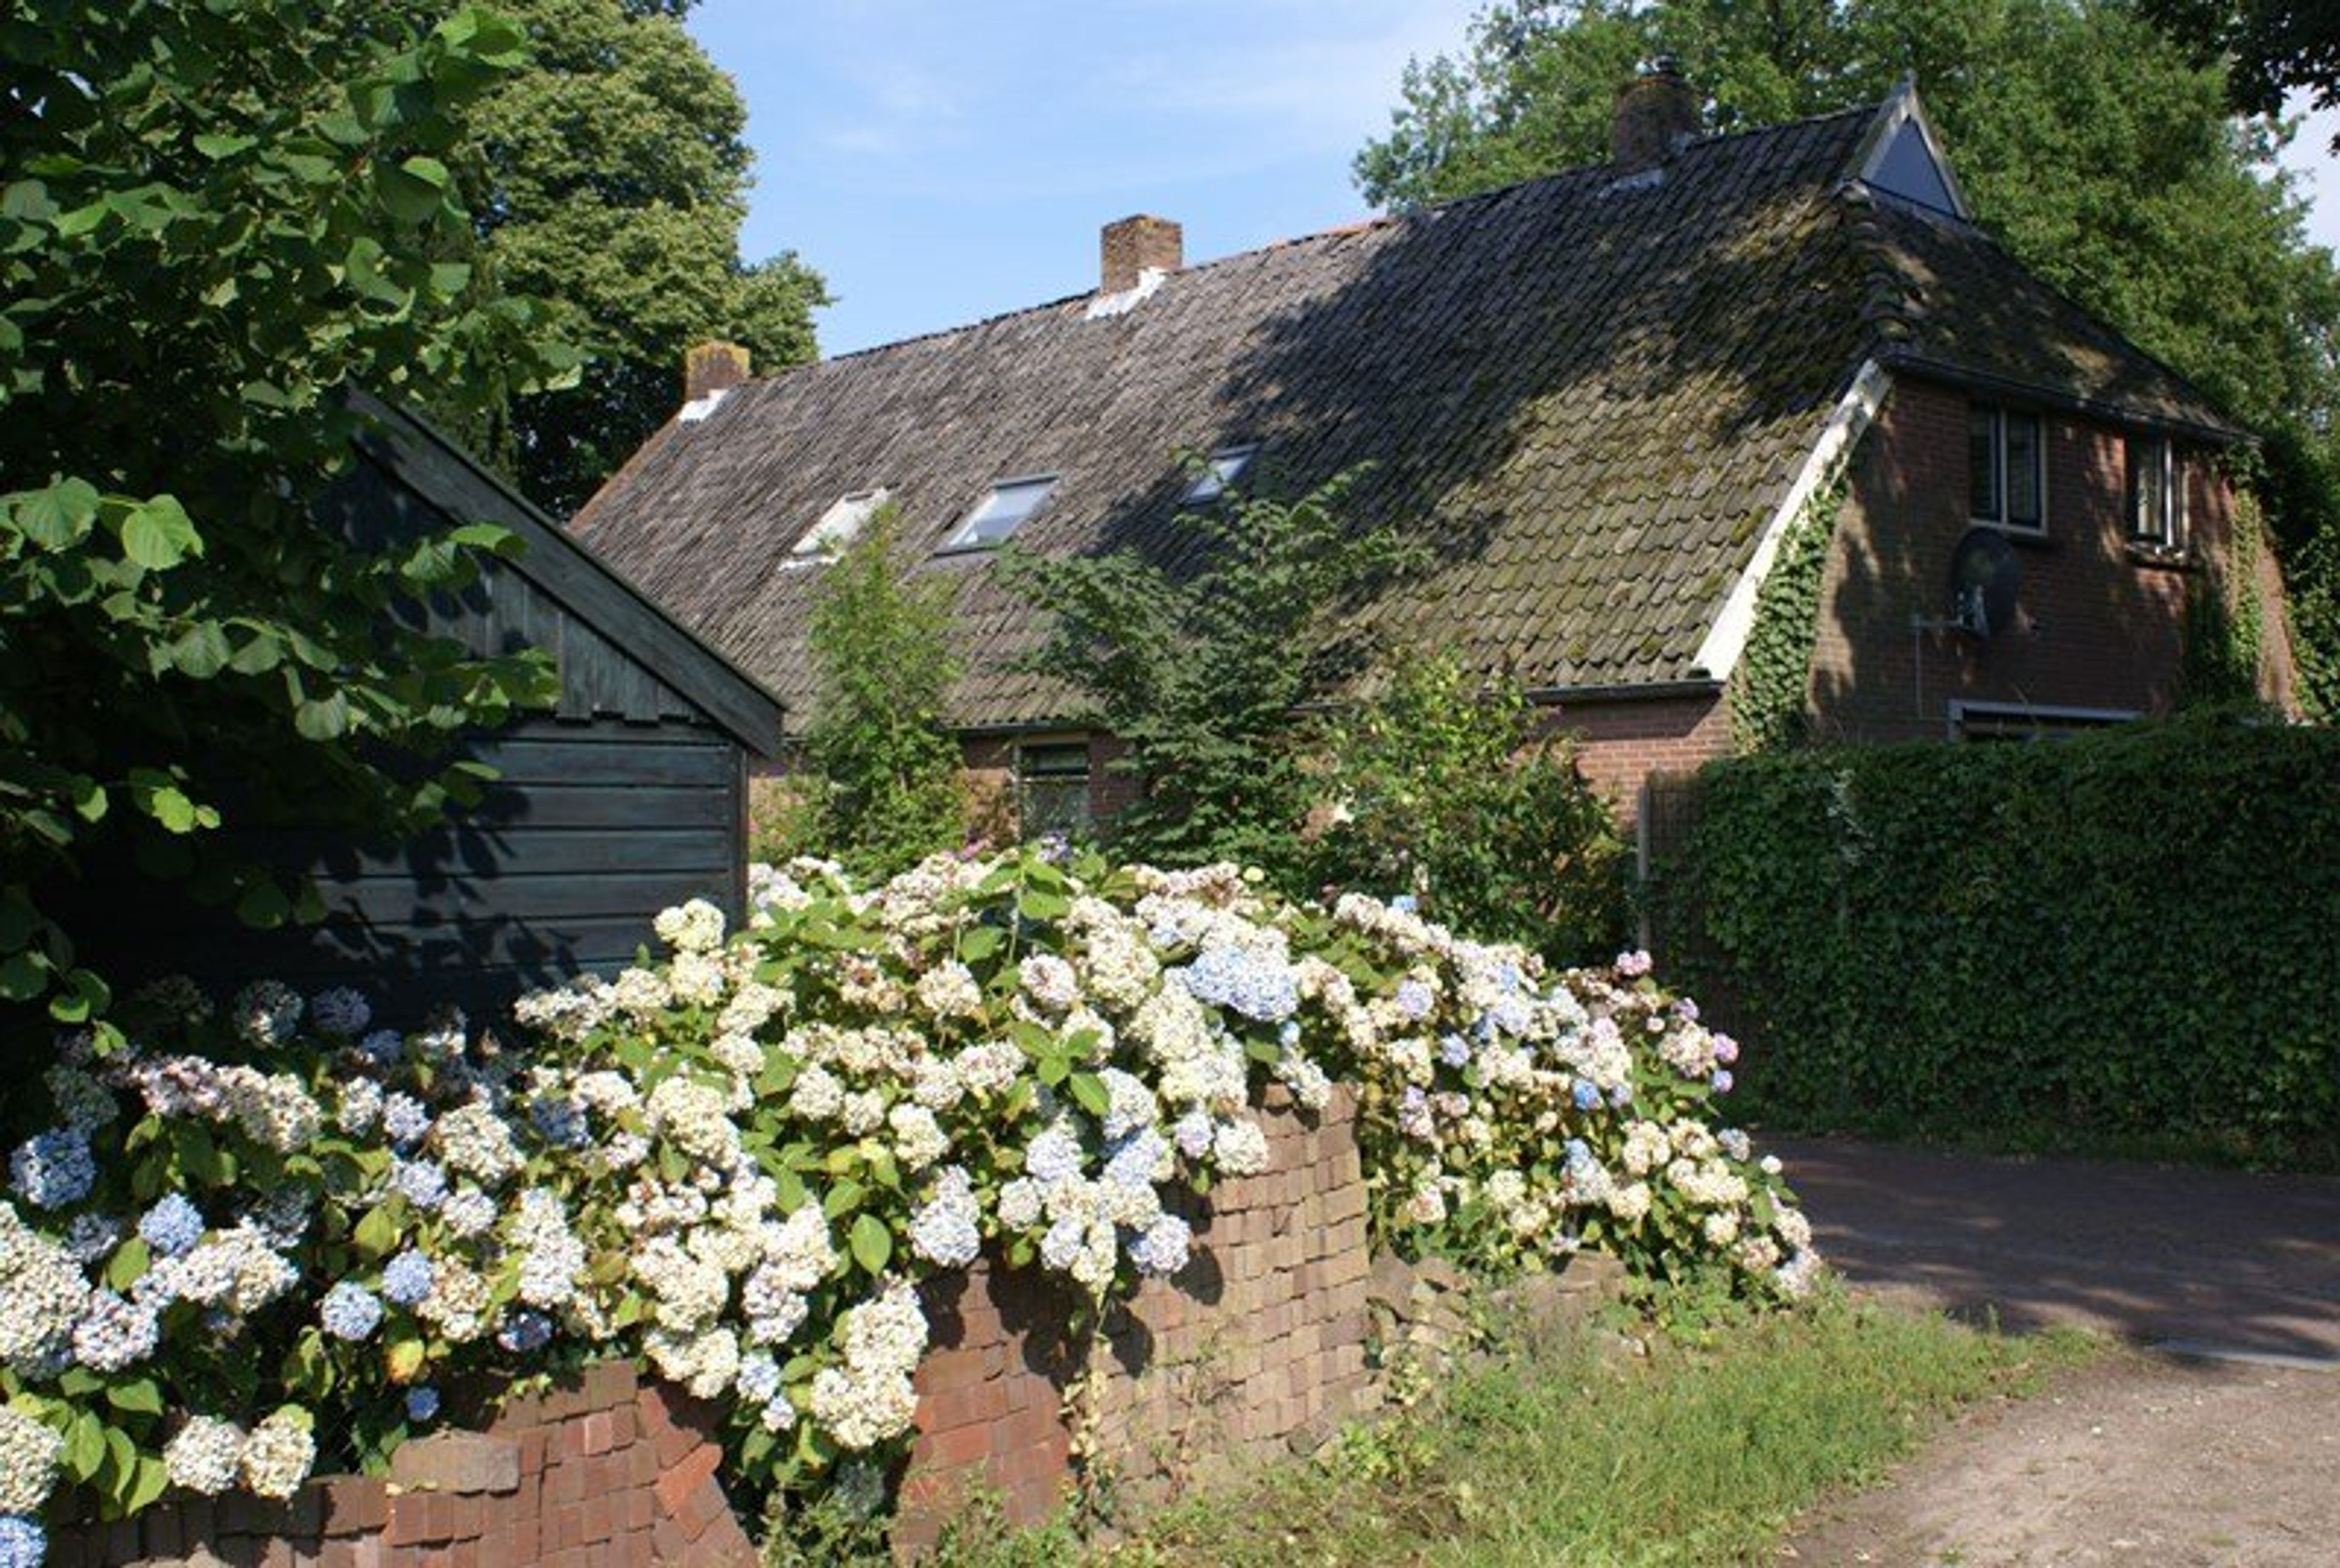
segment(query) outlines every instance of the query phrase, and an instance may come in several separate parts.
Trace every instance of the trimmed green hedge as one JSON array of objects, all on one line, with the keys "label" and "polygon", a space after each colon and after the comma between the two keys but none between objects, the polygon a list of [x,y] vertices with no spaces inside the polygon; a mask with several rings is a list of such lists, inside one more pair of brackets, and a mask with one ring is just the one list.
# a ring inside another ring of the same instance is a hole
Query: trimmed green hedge
[{"label": "trimmed green hedge", "polygon": [[2285,1164],[2340,1164],[2340,732],[2190,719],[2127,729],[2056,744],[1839,749],[1724,760],[1701,775],[1696,823],[1656,893],[1674,982],[1717,999],[1748,1037],[1742,1111],[1809,1129],[2170,1147]]}]

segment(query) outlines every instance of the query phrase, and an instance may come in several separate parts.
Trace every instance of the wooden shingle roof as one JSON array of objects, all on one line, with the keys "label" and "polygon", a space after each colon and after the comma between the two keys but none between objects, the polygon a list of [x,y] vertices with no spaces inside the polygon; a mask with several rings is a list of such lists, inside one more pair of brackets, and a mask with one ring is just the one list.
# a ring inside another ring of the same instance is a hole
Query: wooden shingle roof
[{"label": "wooden shingle roof", "polygon": [[994,581],[987,556],[935,553],[996,479],[1056,473],[1059,482],[1017,538],[1041,552],[1175,551],[1186,453],[1259,442],[1255,471],[1294,492],[1362,461],[1377,465],[1353,504],[1402,523],[1431,551],[1433,565],[1362,611],[1383,637],[1443,645],[1540,689],[1631,686],[1703,679],[1697,650],[1839,402],[1866,363],[2007,383],[2209,435],[2227,429],[2185,384],[2030,278],[1970,226],[1871,191],[1854,176],[1880,111],[1871,108],[1689,144],[1653,175],[1591,167],[1182,270],[1125,313],[1091,317],[1087,294],[745,383],[702,419],[662,429],[574,520],[578,533],[802,714],[811,681],[803,640],[818,568],[787,565],[795,543],[839,496],[884,485],[900,508],[903,541],[927,571],[956,576],[963,676],[952,712],[969,729],[1051,723],[1076,711],[1071,695],[1013,667],[1040,634],[1035,613]]}]

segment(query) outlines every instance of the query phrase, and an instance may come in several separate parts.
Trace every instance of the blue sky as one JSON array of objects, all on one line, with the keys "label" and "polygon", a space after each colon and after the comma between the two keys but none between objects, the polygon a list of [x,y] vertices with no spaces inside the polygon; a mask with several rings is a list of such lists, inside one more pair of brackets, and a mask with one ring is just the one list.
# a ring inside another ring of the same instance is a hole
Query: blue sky
[{"label": "blue sky", "polygon": [[[1457,48],[1476,0],[704,0],[689,25],[745,92],[759,174],[742,249],[751,259],[792,247],[826,275],[838,302],[818,318],[821,349],[834,355],[1093,288],[1099,225],[1135,212],[1151,212],[1183,223],[1189,260],[1209,259],[1353,220],[1367,211],[1350,179],[1350,161],[1365,138],[1385,129],[1406,59]],[[2321,184],[2316,238],[2340,249],[2340,172],[2328,154],[2334,119],[2325,115],[2294,145],[2291,162]]]}]

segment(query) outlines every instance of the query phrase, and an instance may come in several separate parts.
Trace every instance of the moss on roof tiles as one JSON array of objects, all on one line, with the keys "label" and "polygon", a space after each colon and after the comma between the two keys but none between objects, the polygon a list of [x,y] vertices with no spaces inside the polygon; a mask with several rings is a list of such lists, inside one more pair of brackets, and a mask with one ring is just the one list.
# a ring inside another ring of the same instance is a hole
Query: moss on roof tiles
[{"label": "moss on roof tiles", "polygon": [[992,481],[1012,474],[1053,471],[1062,477],[1027,537],[1051,551],[1136,549],[1175,562],[1193,543],[1170,526],[1185,484],[1175,453],[1241,440],[1261,443],[1260,471],[1302,489],[1363,461],[1380,464],[1355,502],[1379,515],[1413,516],[1435,559],[1430,571],[1362,611],[1369,624],[1444,643],[1489,667],[1510,660],[1532,687],[1670,680],[1691,675],[1698,646],[1838,398],[1866,358],[1890,350],[1919,369],[2025,378],[2182,422],[2213,419],[2186,387],[2032,280],[1971,228],[1920,217],[1842,182],[1871,114],[1860,110],[1774,130],[1692,143],[1653,185],[1619,190],[1606,169],[1577,170],[1417,213],[1183,270],[1126,315],[1089,322],[1078,297],[748,382],[703,424],[668,426],[576,519],[582,536],[803,714],[811,682],[804,636],[818,568],[783,568],[797,538],[841,494],[883,483],[897,498],[907,548],[959,581],[957,633],[967,672],[952,698],[956,719],[976,728],[1064,718],[1072,695],[1011,665],[1038,630],[979,559],[930,556]]}]

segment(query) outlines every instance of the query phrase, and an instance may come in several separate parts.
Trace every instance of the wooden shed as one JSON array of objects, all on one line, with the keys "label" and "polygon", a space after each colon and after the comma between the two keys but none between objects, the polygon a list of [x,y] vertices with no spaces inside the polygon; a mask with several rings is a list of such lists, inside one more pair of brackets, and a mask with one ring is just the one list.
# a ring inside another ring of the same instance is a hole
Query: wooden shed
[{"label": "wooden shed", "polygon": [[265,975],[311,990],[342,981],[366,988],[382,1016],[402,1022],[449,1000],[477,1011],[584,971],[613,972],[654,941],[650,924],[658,910],[697,896],[718,901],[736,925],[744,911],[749,759],[771,755],[780,743],[782,706],[536,508],[421,420],[361,396],[376,426],[359,463],[319,501],[319,521],[362,543],[382,544],[471,521],[492,521],[511,530],[525,546],[516,559],[489,561],[474,588],[431,603],[423,624],[481,654],[540,648],[558,662],[559,706],[471,740],[466,752],[501,773],[482,801],[441,829],[403,844],[362,845],[324,835],[273,834],[265,858],[313,876],[330,913],[320,925],[268,932],[246,931],[218,909],[148,926],[138,954],[104,957],[117,974],[180,969],[223,987]]}]

